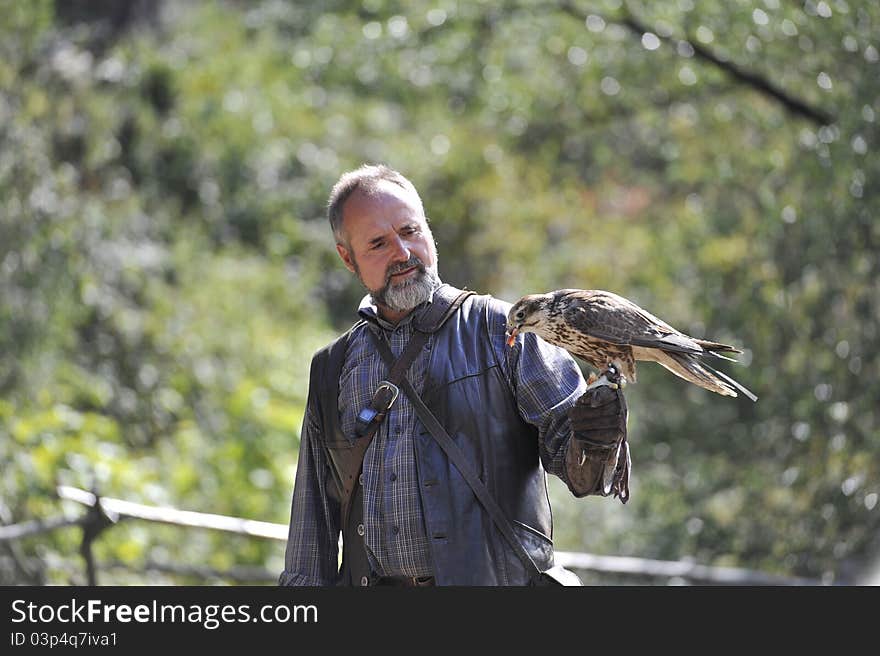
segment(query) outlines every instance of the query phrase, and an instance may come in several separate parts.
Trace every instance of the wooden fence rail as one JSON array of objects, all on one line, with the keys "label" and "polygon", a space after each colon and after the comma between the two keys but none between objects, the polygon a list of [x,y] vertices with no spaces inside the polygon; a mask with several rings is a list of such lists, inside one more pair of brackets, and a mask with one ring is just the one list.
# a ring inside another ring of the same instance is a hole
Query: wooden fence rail
[{"label": "wooden fence rail", "polygon": [[[61,498],[79,503],[89,508],[83,516],[73,517],[65,515],[54,519],[30,521],[14,525],[0,526],[0,543],[75,525],[83,527],[83,540],[80,551],[85,560],[88,585],[97,585],[96,567],[91,549],[92,542],[101,532],[122,519],[134,519],[171,525],[224,531],[256,538],[287,541],[288,526],[221,515],[186,511],[173,508],[151,506],[103,496],[71,486],[58,486],[57,491]],[[556,551],[556,562],[572,570],[635,579],[662,579],[708,585],[783,586],[816,586],[824,583],[813,579],[788,577],[742,568],[710,566],[682,561],[667,561],[630,557],[608,556],[574,552]],[[243,567],[221,572],[202,567],[164,564],[149,562],[145,569],[187,575],[207,579],[215,578],[244,582],[275,583],[279,574],[256,567]],[[127,567],[126,563],[104,563],[105,567]]]}]

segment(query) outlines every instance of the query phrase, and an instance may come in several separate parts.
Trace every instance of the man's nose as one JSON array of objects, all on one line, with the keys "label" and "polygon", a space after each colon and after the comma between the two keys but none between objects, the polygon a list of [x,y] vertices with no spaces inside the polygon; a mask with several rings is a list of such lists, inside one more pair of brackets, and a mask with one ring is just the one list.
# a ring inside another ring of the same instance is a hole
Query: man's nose
[{"label": "man's nose", "polygon": [[393,244],[393,248],[392,255],[395,261],[409,261],[411,253],[406,242],[399,237],[395,237]]}]

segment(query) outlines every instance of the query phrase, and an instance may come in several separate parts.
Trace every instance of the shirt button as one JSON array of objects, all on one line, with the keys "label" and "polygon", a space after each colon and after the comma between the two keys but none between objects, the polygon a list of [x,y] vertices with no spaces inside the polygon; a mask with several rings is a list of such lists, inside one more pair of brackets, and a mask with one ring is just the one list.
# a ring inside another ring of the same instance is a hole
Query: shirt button
[{"label": "shirt button", "polygon": [[364,484],[364,479],[363,474],[360,474],[358,480],[359,483],[362,487]]},{"label": "shirt button", "polygon": [[368,578],[365,576],[363,576],[360,581],[361,586],[368,586],[369,582]]},{"label": "shirt button", "polygon": [[397,526],[392,526],[391,531],[393,535],[397,535],[399,532],[399,527]]},{"label": "shirt button", "polygon": [[365,534],[365,528],[363,524],[359,524],[357,527],[357,532],[359,536],[364,536]]},{"label": "shirt button", "polygon": [[399,424],[398,426],[396,426],[394,430],[396,434],[401,434],[402,430],[402,428]]},{"label": "shirt button", "polygon": [[392,472],[389,477],[390,481],[396,481],[397,477],[396,473]]}]

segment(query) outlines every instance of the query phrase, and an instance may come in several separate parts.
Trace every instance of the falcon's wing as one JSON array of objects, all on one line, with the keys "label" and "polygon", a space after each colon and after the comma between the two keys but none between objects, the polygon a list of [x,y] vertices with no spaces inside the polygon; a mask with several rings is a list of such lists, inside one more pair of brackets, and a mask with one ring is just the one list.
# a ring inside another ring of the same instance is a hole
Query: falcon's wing
[{"label": "falcon's wing", "polygon": [[593,337],[616,344],[656,348],[685,353],[700,354],[706,352],[697,342],[683,334],[629,300],[612,293],[600,290],[564,290],[564,299],[569,303],[563,317],[574,328]]}]

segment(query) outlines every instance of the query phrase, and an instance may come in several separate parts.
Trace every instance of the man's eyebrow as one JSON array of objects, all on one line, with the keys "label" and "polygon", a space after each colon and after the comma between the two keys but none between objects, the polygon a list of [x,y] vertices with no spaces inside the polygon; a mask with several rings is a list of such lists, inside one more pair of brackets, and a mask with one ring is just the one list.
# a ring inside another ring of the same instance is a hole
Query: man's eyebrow
[{"label": "man's eyebrow", "polygon": [[368,245],[375,245],[381,242],[385,239],[384,235],[381,235],[368,240]]}]

